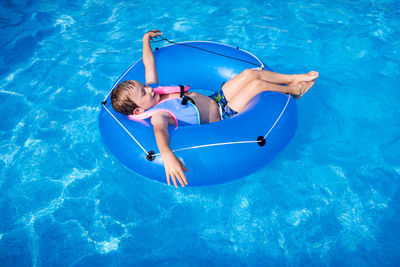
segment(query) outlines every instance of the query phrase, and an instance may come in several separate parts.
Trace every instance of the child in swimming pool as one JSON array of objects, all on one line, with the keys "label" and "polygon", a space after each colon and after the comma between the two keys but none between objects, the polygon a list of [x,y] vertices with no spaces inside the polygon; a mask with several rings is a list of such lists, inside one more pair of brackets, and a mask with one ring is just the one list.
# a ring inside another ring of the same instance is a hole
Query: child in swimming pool
[{"label": "child in swimming pool", "polygon": [[[297,99],[303,96],[314,84],[314,80],[318,77],[319,73],[314,71],[304,74],[286,75],[264,70],[247,69],[245,70],[222,85],[219,91],[208,97],[192,91],[184,94],[194,101],[199,113],[201,124],[209,123],[218,121],[222,119],[227,119],[241,112],[253,97],[264,91],[274,91],[291,94]],[[175,93],[162,95],[155,93],[152,87],[148,86],[149,84],[158,83],[158,77],[156,69],[155,61],[149,41],[163,34],[158,29],[145,33],[143,40],[143,62],[145,66],[145,75],[146,83],[145,85],[137,81],[132,80],[124,81],[115,88],[111,94],[111,100],[114,110],[127,115],[138,115],[155,106],[162,100],[166,100],[179,97],[180,93]],[[172,181],[176,188],[179,182],[183,187],[188,184],[184,171],[188,171],[182,162],[174,155],[169,146],[169,139],[168,126],[176,124],[175,120],[166,112],[158,112],[151,117],[151,122],[154,128],[154,132],[156,140],[164,165],[168,186]],[[280,85],[285,83],[287,86]]]}]

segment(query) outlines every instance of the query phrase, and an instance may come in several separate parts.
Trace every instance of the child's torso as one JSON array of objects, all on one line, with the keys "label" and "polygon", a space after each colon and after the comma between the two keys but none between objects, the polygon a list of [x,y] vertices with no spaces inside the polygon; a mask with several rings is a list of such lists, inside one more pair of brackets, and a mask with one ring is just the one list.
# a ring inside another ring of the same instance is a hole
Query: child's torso
[{"label": "child's torso", "polygon": [[[200,123],[203,124],[219,121],[220,120],[218,104],[212,99],[204,95],[194,92],[188,92],[184,94],[189,97],[194,101],[197,108],[199,112],[200,118]],[[180,93],[173,93],[171,94],[165,95],[161,95],[161,96],[160,100],[165,100],[167,99],[180,97]]]}]

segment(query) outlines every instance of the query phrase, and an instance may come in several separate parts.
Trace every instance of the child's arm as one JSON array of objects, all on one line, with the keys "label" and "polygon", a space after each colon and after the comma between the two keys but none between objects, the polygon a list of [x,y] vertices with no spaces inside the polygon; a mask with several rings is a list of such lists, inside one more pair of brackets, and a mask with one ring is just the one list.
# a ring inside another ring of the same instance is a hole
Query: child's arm
[{"label": "child's arm", "polygon": [[143,62],[145,66],[145,74],[146,84],[157,83],[158,83],[158,77],[155,62],[154,56],[150,45],[150,39],[151,41],[153,37],[158,38],[156,37],[163,34],[158,30],[156,28],[155,30],[147,32],[143,37]]},{"label": "child's arm", "polygon": [[159,113],[154,115],[151,119],[151,123],[153,124],[156,141],[163,161],[168,185],[170,185],[170,177],[177,188],[178,186],[176,178],[180,183],[183,188],[187,184],[187,180],[183,170],[188,171],[182,162],[174,155],[169,146],[169,140],[168,125],[175,123],[170,121],[173,119],[168,115],[163,113]]}]

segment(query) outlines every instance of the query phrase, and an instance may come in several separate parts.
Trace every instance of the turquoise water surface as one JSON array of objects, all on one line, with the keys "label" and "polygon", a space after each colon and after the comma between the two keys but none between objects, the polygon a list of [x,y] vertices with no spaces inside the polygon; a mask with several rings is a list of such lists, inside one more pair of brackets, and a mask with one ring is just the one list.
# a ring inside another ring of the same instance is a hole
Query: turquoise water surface
[{"label": "turquoise water surface", "polygon": [[[395,1],[199,1],[87,1],[0,1],[0,266],[274,266],[278,265],[355,266],[394,266],[400,262],[400,116],[400,1]],[[295,137],[279,156],[261,170],[247,177],[224,185],[175,189],[139,176],[125,168],[104,146],[98,128],[99,105],[114,83],[127,67],[141,57],[143,33],[159,28],[167,39],[176,41],[205,40],[237,46],[254,54],[276,71],[284,73],[300,73],[316,70],[321,73],[314,87],[298,102],[299,124]]]}]

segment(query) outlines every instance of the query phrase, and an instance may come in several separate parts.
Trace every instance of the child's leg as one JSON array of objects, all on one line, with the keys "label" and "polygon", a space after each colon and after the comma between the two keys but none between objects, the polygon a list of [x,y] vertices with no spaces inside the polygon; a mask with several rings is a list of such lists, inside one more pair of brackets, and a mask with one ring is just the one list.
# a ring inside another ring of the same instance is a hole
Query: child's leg
[{"label": "child's leg", "polygon": [[289,74],[291,75],[278,73],[266,70],[255,70],[257,73],[259,77],[258,78],[272,83],[279,84],[288,84],[286,85],[296,84],[300,82],[307,81],[311,81],[317,78],[319,74],[318,72],[314,71],[310,71],[309,73],[301,74]]},{"label": "child's leg", "polygon": [[222,88],[224,94],[227,101],[229,102],[243,89],[247,86],[247,84],[254,80],[263,80],[275,84],[283,84],[294,85],[304,81],[311,81],[318,77],[318,72],[312,71],[306,74],[301,74],[291,75],[276,73],[271,71],[263,70],[246,69],[238,75],[233,78],[224,84]]},{"label": "child's leg", "polygon": [[255,71],[255,70],[250,69],[246,69],[237,75],[233,78],[229,80],[222,86],[222,90],[224,94],[226,99],[228,102],[233,98],[235,94],[244,88],[247,84],[253,80],[257,79],[258,75]]},{"label": "child's leg", "polygon": [[228,102],[228,106],[237,112],[241,112],[245,108],[249,101],[253,98],[258,94],[264,91],[274,91],[278,92],[287,93],[300,97],[307,91],[311,88],[315,81],[301,82],[295,85],[283,86],[265,81],[263,80],[257,79],[250,82],[231,99]]},{"label": "child's leg", "polygon": [[257,72],[259,80],[260,79],[271,83],[278,84],[288,84],[292,82],[294,77],[293,75],[281,74],[266,70],[254,70]]}]

